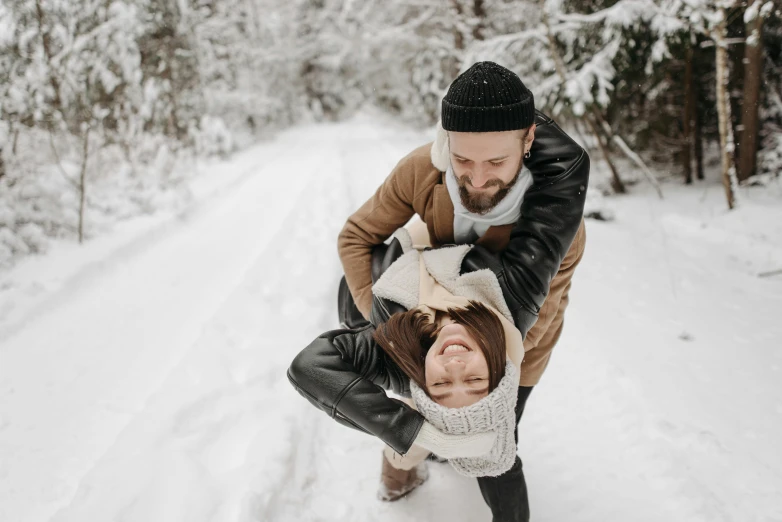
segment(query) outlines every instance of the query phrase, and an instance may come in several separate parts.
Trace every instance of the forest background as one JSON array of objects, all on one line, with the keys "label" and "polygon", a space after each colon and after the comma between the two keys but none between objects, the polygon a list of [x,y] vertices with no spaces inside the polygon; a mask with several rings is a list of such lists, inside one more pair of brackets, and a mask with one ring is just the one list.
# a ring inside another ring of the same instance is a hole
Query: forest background
[{"label": "forest background", "polygon": [[537,107],[557,120],[610,173],[604,186],[592,186],[606,195],[627,192],[635,182],[651,183],[661,195],[661,182],[697,185],[701,180],[719,177],[725,189],[726,209],[739,206],[741,185],[762,191],[782,170],[782,24],[779,0],[406,0],[389,2],[378,0],[1,0],[0,5],[0,268],[9,266],[22,256],[44,251],[52,238],[85,241],[120,220],[180,203],[201,157],[225,156],[300,122],[344,120],[368,106],[375,106],[417,127],[434,126],[443,94],[457,74],[477,60],[493,60],[515,71],[534,93]]}]

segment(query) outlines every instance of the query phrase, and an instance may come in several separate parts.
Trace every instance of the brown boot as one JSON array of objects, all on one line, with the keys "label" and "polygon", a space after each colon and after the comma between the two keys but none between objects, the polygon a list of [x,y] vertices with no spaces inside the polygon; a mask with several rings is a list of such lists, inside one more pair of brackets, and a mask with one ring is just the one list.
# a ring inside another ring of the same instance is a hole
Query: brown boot
[{"label": "brown boot", "polygon": [[405,496],[410,492],[425,482],[428,477],[428,472],[425,463],[421,463],[409,470],[396,469],[389,463],[384,454],[381,475],[381,481],[378,493],[378,499],[385,501],[395,501]]}]

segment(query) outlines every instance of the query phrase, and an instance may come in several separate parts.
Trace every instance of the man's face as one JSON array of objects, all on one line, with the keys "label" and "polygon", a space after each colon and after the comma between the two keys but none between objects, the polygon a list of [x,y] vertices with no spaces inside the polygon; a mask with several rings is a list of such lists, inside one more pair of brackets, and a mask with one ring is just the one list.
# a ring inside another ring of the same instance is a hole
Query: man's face
[{"label": "man's face", "polygon": [[449,132],[449,144],[452,167],[459,185],[460,198],[467,211],[484,215],[497,205],[507,194],[515,183],[522,165],[523,155],[529,148],[534,138],[535,124],[528,129],[519,131],[487,132],[477,133]]}]

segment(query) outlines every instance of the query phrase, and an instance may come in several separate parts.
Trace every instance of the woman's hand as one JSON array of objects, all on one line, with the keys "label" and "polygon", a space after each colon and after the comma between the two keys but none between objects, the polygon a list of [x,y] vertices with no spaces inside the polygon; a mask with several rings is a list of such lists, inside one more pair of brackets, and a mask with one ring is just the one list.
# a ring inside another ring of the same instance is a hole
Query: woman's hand
[{"label": "woman's hand", "polygon": [[487,454],[493,446],[496,439],[496,431],[462,435],[454,435],[444,433],[428,422],[425,421],[413,443],[439,456],[447,459],[476,457]]}]

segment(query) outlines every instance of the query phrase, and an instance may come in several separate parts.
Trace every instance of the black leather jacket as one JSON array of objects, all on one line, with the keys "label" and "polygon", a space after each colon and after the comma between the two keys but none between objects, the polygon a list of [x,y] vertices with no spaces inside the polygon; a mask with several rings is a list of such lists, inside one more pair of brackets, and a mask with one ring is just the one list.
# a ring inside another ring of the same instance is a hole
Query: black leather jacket
[{"label": "black leather jacket", "polygon": [[[525,194],[518,223],[513,229],[508,247],[502,253],[494,254],[482,247],[473,247],[462,262],[462,273],[489,267],[496,275],[517,326],[524,336],[535,322],[553,279],[576,234],[582,218],[589,173],[589,159],[586,153],[549,118],[537,111],[535,139],[525,164],[533,175],[533,184]],[[374,297],[369,323],[360,328],[330,331],[317,338],[295,358],[288,371],[288,378],[295,388],[314,405],[341,423],[376,436],[403,455],[412,445],[424,421],[422,416],[404,403],[387,397],[384,388],[409,396],[409,380],[373,340],[374,325],[382,323],[393,313],[405,310],[399,304]],[[390,245],[379,245],[373,253],[373,281],[402,253],[398,242],[392,241]]]},{"label": "black leather jacket", "polygon": [[588,182],[590,165],[587,153],[559,128],[555,122],[536,110],[536,128],[534,141],[525,164],[533,175],[533,185],[525,193],[518,222],[512,230],[508,247],[497,255],[480,246],[473,247],[462,262],[462,273],[488,268],[496,274],[515,323],[524,337],[536,321],[541,307],[548,293],[549,287],[572,243],[582,220]]},{"label": "black leather jacket", "polygon": [[[373,339],[375,326],[384,322],[394,313],[405,311],[404,307],[392,301],[373,296],[372,321],[359,328],[336,330],[324,333],[316,339],[295,358],[288,371],[288,378],[297,391],[314,405],[342,424],[376,436],[398,452],[404,454],[412,445],[424,420],[419,413],[400,401],[389,398],[383,390],[391,390],[402,396],[410,396],[409,379]],[[403,252],[399,241],[395,239],[389,244],[380,246],[373,251],[372,275],[373,283]],[[348,292],[344,277],[339,291]],[[340,306],[346,306],[341,299]]]}]

